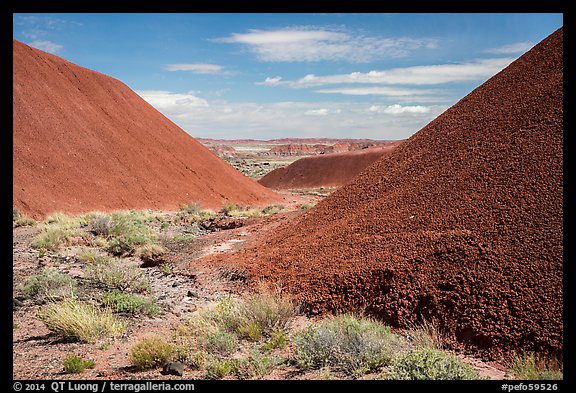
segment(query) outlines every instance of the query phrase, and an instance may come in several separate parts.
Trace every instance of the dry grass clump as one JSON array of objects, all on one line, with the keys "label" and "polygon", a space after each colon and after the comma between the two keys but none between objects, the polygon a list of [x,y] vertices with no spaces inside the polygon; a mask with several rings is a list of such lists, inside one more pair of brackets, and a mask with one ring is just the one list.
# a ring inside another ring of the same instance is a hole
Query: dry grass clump
[{"label": "dry grass clump", "polygon": [[514,379],[523,380],[563,380],[563,364],[555,359],[540,357],[532,353],[524,353],[522,354],[516,355],[510,365],[510,367],[514,375]]},{"label": "dry grass clump", "polygon": [[102,310],[89,304],[73,300],[68,300],[58,303],[51,303],[40,310],[38,314],[39,319],[42,320],[48,329],[64,339],[68,340],[92,343],[98,339],[108,337],[112,337],[120,334],[125,331],[125,325],[119,320],[108,310]]},{"label": "dry grass clump", "polygon": [[141,338],[131,349],[130,354],[130,362],[139,370],[147,370],[162,366],[175,354],[175,347],[171,344],[161,337],[155,336]]}]

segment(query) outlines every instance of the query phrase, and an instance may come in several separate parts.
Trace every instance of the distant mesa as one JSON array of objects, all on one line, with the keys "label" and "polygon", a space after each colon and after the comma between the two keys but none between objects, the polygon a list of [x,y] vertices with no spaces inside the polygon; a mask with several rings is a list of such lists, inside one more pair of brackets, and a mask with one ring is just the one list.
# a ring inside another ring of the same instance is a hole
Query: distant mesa
[{"label": "distant mesa", "polygon": [[390,141],[376,141],[350,142],[339,141],[332,144],[315,144],[293,143],[285,144],[272,147],[270,150],[260,153],[260,155],[267,156],[301,156],[318,155],[347,152],[365,149],[383,144],[390,144]]},{"label": "distant mesa", "polygon": [[425,319],[437,327],[453,349],[472,350],[478,355],[495,358],[526,351],[563,358],[563,130],[563,30],[559,29],[465,97],[411,137],[299,218],[276,229],[254,246],[224,259],[214,256],[207,264],[232,264],[236,267],[244,267],[251,282],[263,279],[273,282],[294,295],[309,313],[362,311],[396,327],[403,327]]},{"label": "distant mesa", "polygon": [[[261,178],[258,182],[267,187],[278,190],[285,189],[299,189],[325,187],[339,187],[344,185],[374,162],[386,154],[390,153],[401,141],[355,151],[349,151],[305,157],[299,159],[286,167],[277,168]],[[350,144],[337,144],[335,150],[351,148]]]},{"label": "distant mesa", "polygon": [[238,156],[236,149],[230,146],[219,144],[215,144],[217,145],[205,145],[207,148],[218,156],[222,158],[228,159],[235,158]]},{"label": "distant mesa", "polygon": [[280,201],[280,196],[244,176],[207,149],[155,109],[120,81],[100,73],[81,67],[61,58],[41,51],[14,40],[13,45],[13,206],[37,218],[55,211],[78,213],[96,210],[133,209],[177,209],[180,203],[197,202],[206,207],[218,207],[227,202],[245,205],[263,205]]}]

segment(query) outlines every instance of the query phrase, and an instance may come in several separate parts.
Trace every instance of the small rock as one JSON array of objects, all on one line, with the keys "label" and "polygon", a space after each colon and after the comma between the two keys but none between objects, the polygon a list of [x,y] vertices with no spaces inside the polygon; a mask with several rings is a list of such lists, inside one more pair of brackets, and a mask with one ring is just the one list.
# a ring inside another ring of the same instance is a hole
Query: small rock
[{"label": "small rock", "polygon": [[184,364],[176,361],[177,362],[170,362],[164,365],[163,369],[161,373],[161,374],[166,375],[173,375],[182,376],[183,374],[184,368]]},{"label": "small rock", "polygon": [[194,298],[198,297],[198,294],[197,293],[190,290],[188,290],[187,295],[189,297],[194,297]]}]

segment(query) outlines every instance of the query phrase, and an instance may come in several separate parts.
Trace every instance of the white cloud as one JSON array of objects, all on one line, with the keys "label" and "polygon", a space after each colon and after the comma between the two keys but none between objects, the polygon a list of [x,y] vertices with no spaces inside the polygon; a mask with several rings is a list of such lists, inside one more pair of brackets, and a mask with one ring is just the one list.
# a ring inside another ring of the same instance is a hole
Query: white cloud
[{"label": "white cloud", "polygon": [[[480,59],[464,63],[416,66],[383,70],[374,70],[367,72],[354,72],[347,74],[339,74],[320,76],[309,74],[299,79],[291,81],[278,79],[275,85],[284,85],[294,88],[303,88],[341,84],[391,84],[428,85],[485,80],[497,73],[510,64],[516,58],[500,58]],[[381,93],[368,93],[372,95]]]},{"label": "white cloud", "polygon": [[258,85],[271,86],[276,86],[282,84],[282,77],[276,76],[278,77],[267,77],[264,82],[259,82],[255,83]]},{"label": "white cloud", "polygon": [[329,110],[325,108],[320,108],[322,109],[314,109],[308,110],[304,112],[305,115],[314,116],[325,116],[329,114]]},{"label": "white cloud", "polygon": [[223,66],[218,65],[214,64],[198,63],[194,63],[192,64],[169,64],[165,65],[165,70],[170,71],[187,71],[192,72],[198,74],[205,74],[216,75],[225,73]]},{"label": "white cloud", "polygon": [[29,45],[40,50],[54,54],[58,52],[62,49],[63,49],[63,46],[47,40],[35,40],[31,42],[30,41]]},{"label": "white cloud", "polygon": [[414,96],[418,95],[435,94],[434,90],[400,88],[382,87],[351,87],[349,88],[335,88],[314,90],[316,93],[331,94],[360,95],[378,95],[394,97],[403,96]]},{"label": "white cloud", "polygon": [[209,106],[208,102],[205,100],[196,96],[193,92],[183,93],[175,93],[167,91],[146,90],[136,92],[145,100],[157,109],[167,115],[185,115],[198,108],[205,108]]},{"label": "white cloud", "polygon": [[21,32],[23,36],[30,39],[35,40],[37,40],[42,37],[46,36],[49,32],[39,29],[31,29],[29,30]]},{"label": "white cloud", "polygon": [[261,61],[272,62],[305,62],[328,61],[342,61],[356,63],[363,63],[380,59],[406,57],[410,52],[419,49],[432,49],[437,47],[437,40],[428,38],[418,39],[405,37],[395,38],[356,35],[344,30],[332,30],[310,26],[299,26],[274,30],[250,30],[246,33],[235,33],[228,37],[212,40],[217,42],[243,44]]},{"label": "white cloud", "polygon": [[403,106],[393,103],[387,103],[385,98],[380,97],[378,102],[367,103],[355,102],[294,102],[288,101],[272,103],[240,102],[232,102],[221,100],[207,100],[192,93],[180,93],[165,91],[138,91],[140,95],[183,129],[193,136],[235,139],[245,138],[268,139],[290,135],[294,137],[329,137],[391,139],[401,139],[409,137],[446,109],[446,106],[435,105],[425,106]]},{"label": "white cloud", "polygon": [[370,113],[371,112],[389,114],[393,115],[406,114],[417,114],[428,113],[431,109],[431,107],[423,106],[417,105],[419,106],[402,106],[398,104],[395,104],[387,106],[373,105],[369,108]]},{"label": "white cloud", "polygon": [[532,48],[535,44],[531,42],[519,42],[516,43],[505,45],[499,47],[486,49],[483,53],[498,54],[520,54],[525,52]]}]

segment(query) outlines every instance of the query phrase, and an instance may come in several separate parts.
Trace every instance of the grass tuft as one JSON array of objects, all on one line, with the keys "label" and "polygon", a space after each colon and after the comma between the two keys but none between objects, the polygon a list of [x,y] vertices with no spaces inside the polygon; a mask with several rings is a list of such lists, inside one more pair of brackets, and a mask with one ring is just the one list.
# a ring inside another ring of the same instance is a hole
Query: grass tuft
[{"label": "grass tuft", "polygon": [[283,211],[284,210],[284,206],[275,204],[276,205],[270,205],[265,207],[261,210],[262,214],[267,215],[271,215],[279,213]]},{"label": "grass tuft", "polygon": [[102,305],[109,308],[115,312],[136,315],[140,314],[150,316],[156,315],[160,312],[160,308],[154,299],[151,299],[144,297],[122,292],[118,290],[112,290],[114,291],[107,292],[102,296],[101,301]]},{"label": "grass tuft", "polygon": [[39,311],[38,316],[44,323],[48,329],[64,339],[74,341],[86,342],[91,343],[98,339],[108,337],[119,335],[125,331],[125,325],[121,322],[108,310],[101,310],[91,305],[73,300],[69,300],[59,303],[51,303]]},{"label": "grass tuft", "polygon": [[216,358],[212,358],[214,359],[209,360],[206,365],[207,379],[216,380],[221,379],[231,374],[235,371],[235,362],[231,360],[223,360]]},{"label": "grass tuft", "polygon": [[19,210],[15,208],[13,208],[13,228],[19,227],[22,226],[32,226],[36,224],[36,221],[25,214]]},{"label": "grass tuft", "polygon": [[151,286],[143,271],[135,266],[126,264],[124,261],[114,258],[105,257],[97,260],[95,264],[88,266],[86,270],[86,278],[91,281],[106,288],[139,293],[151,291]]},{"label": "grass tuft", "polygon": [[175,347],[160,337],[155,336],[151,336],[140,339],[138,343],[132,347],[130,354],[130,361],[138,370],[146,370],[155,368],[161,366],[168,361],[175,352]]},{"label": "grass tuft", "polygon": [[299,310],[296,304],[286,295],[282,294],[278,291],[274,292],[262,288],[260,293],[252,296],[244,303],[240,304],[239,309],[240,318],[245,322],[239,325],[249,325],[258,326],[263,335],[268,337],[274,332],[278,330],[285,330],[290,320],[298,314]]},{"label": "grass tuft", "polygon": [[283,358],[260,354],[258,351],[252,351],[250,355],[237,361],[235,369],[235,373],[238,378],[242,380],[249,379],[261,379],[270,373],[273,368],[285,362]]},{"label": "grass tuft", "polygon": [[87,369],[93,369],[95,366],[95,362],[92,360],[83,360],[80,356],[76,355],[68,355],[64,360],[63,365],[64,363],[64,373],[69,374],[76,374],[84,372]]},{"label": "grass tuft", "polygon": [[514,357],[510,367],[514,374],[514,379],[523,380],[563,380],[563,368],[561,363],[555,360],[539,358],[534,354],[522,354]]},{"label": "grass tuft", "polygon": [[224,356],[227,356],[234,352],[238,349],[238,344],[237,339],[235,335],[221,330],[218,330],[214,332],[207,335],[204,341],[204,349],[208,352],[212,354],[216,354]]}]

